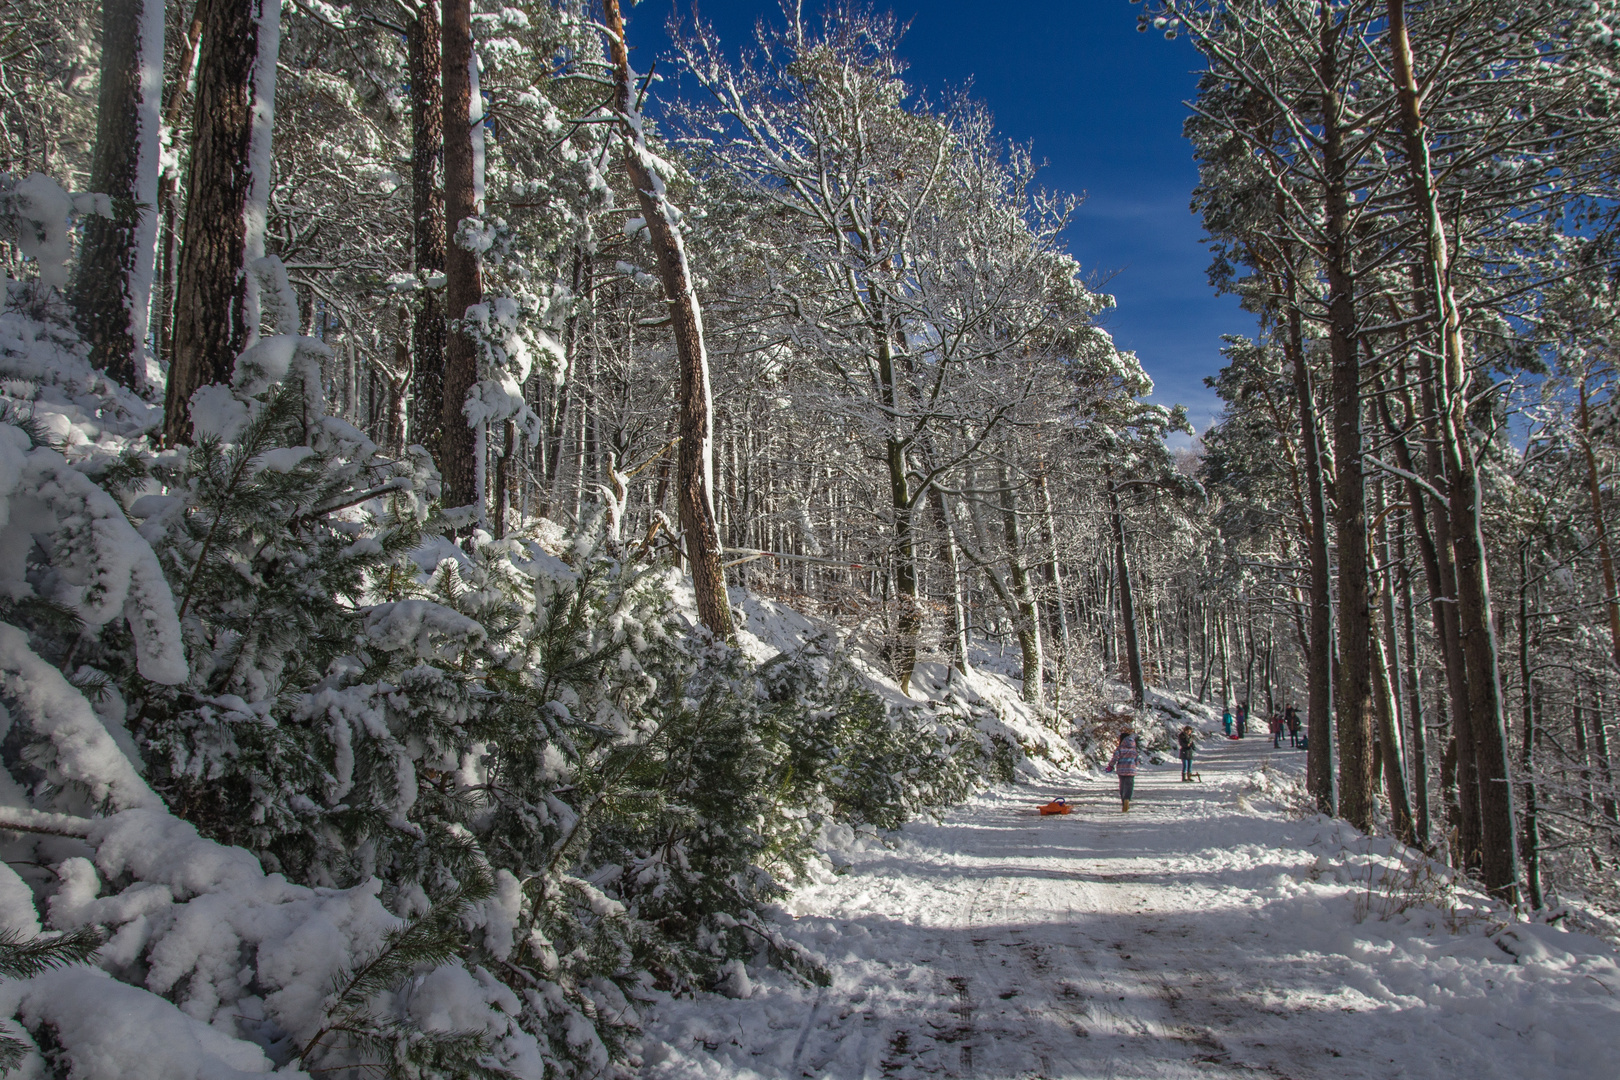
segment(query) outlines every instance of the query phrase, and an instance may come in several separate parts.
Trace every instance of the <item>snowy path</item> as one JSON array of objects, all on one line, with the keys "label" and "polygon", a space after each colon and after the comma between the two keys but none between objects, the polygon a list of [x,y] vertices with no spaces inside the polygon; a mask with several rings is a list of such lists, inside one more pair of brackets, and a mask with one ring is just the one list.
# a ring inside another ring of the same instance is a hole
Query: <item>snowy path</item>
[{"label": "snowy path", "polygon": [[[955,810],[942,822],[911,825],[889,847],[874,842],[847,874],[793,896],[794,935],[826,957],[834,982],[823,990],[765,974],[748,999],[704,998],[665,1004],[645,1048],[649,1080],[775,1077],[1311,1078],[1316,1077],[1615,1077],[1620,1048],[1620,975],[1613,952],[1594,939],[1540,927],[1463,924],[1432,907],[1367,918],[1366,880],[1382,878],[1390,844],[1356,836],[1323,818],[1293,819],[1267,798],[1263,761],[1293,772],[1303,755],[1253,737],[1241,744],[1223,742],[1199,761],[1203,783],[1181,784],[1174,763],[1144,771],[1130,815],[1121,815],[1110,777],[997,789]],[[1057,794],[1081,798],[1072,816],[1040,819],[1031,808]]]}]

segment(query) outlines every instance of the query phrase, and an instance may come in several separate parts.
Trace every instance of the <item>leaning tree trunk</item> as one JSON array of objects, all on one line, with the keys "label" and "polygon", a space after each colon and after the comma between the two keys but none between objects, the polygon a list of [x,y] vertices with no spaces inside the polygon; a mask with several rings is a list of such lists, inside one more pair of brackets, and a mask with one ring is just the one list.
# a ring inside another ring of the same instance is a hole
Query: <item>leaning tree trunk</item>
[{"label": "leaning tree trunk", "polygon": [[[469,0],[445,0],[442,13],[441,66],[444,143],[445,219],[453,236],[464,220],[478,216],[472,127],[471,68],[473,61]],[[483,506],[478,457],[478,440],[464,410],[470,390],[477,381],[477,350],[473,338],[458,325],[448,333],[444,353],[439,465],[444,479],[444,502],[448,507]],[[445,316],[459,325],[469,307],[483,302],[481,268],[478,254],[455,241],[445,249]]]},{"label": "leaning tree trunk", "polygon": [[1421,104],[1405,20],[1404,0],[1388,0],[1393,79],[1399,100],[1403,139],[1414,203],[1422,219],[1426,245],[1426,276],[1442,326],[1443,362],[1437,386],[1439,442],[1446,466],[1457,589],[1459,635],[1468,675],[1468,723],[1472,730],[1478,775],[1483,878],[1487,888],[1504,901],[1518,903],[1519,869],[1496,637],[1491,612],[1488,569],[1482,531],[1482,495],[1477,465],[1466,435],[1467,380],[1459,309],[1451,279],[1445,228],[1438,207]]},{"label": "leaning tree trunk", "polygon": [[1378,728],[1378,738],[1385,789],[1391,808],[1391,824],[1396,837],[1404,844],[1411,845],[1414,839],[1413,819],[1402,760],[1396,702],[1390,672],[1389,658],[1384,655],[1384,639],[1375,631],[1371,640],[1373,655],[1372,671],[1373,697]]},{"label": "leaning tree trunk", "polygon": [[199,386],[230,381],[235,359],[258,327],[249,325],[247,306],[247,216],[254,180],[252,146],[256,71],[262,66],[273,79],[275,57],[260,61],[261,8],[278,0],[203,0],[201,15],[203,28],[198,65],[193,131],[174,315],[174,343],[165,401],[164,440],[170,446],[191,440],[190,399]]},{"label": "leaning tree trunk", "polygon": [[1363,456],[1361,376],[1355,319],[1350,212],[1341,106],[1337,92],[1337,31],[1332,14],[1323,9],[1321,57],[1324,187],[1327,239],[1325,263],[1329,285],[1328,320],[1334,406],[1334,445],[1337,474],[1335,517],[1338,539],[1339,568],[1338,673],[1335,704],[1340,758],[1339,815],[1364,832],[1373,829],[1375,812],[1371,749],[1372,639]]},{"label": "leaning tree trunk", "polygon": [[428,280],[445,272],[446,242],[444,193],[437,177],[444,150],[444,122],[439,0],[419,0],[417,14],[409,25],[407,38],[412,126],[411,188],[413,235],[413,263],[422,292],[412,330],[410,439],[428,450],[437,463],[441,457],[440,435],[443,429],[445,321],[442,293]]},{"label": "leaning tree trunk", "polygon": [[137,358],[144,350],[152,295],[157,219],[157,191],[160,153],[159,136],[164,23],[162,0],[102,0],[102,65],[95,144],[90,177],[91,190],[111,197],[113,218],[93,216],[86,218],[72,300],[80,333],[89,346],[91,363],[125,386],[138,387],[145,373]]},{"label": "leaning tree trunk", "polygon": [[701,313],[675,214],[665,198],[663,178],[653,175],[631,77],[623,20],[618,0],[602,0],[613,64],[624,159],[655,251],[680,365],[679,413],[681,438],[677,460],[677,500],[700,620],[716,636],[732,642],[736,638],[721,560],[721,546],[713,502],[712,424],[709,374]]}]

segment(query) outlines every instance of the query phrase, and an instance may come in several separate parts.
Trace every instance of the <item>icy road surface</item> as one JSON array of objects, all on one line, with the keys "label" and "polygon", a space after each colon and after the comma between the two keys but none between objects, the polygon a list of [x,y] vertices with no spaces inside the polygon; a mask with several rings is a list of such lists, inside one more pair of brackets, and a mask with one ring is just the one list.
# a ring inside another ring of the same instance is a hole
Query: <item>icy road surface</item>
[{"label": "icy road surface", "polygon": [[[1278,800],[1275,781],[1301,768],[1303,755],[1253,736],[1242,744],[1219,741],[1198,761],[1203,783],[1180,783],[1176,763],[1144,770],[1130,814],[1121,815],[1110,776],[1001,788],[856,854],[848,874],[794,893],[790,933],[826,959],[833,984],[817,989],[756,969],[743,999],[709,996],[664,1003],[653,1019],[643,1050],[647,1080],[714,1078],[1044,1077],[1049,1078],[1460,1078],[1464,1080],[1620,1077],[1620,972],[1613,949],[1593,937],[1488,918],[1477,896],[1439,894],[1414,860],[1401,863],[1389,841],[1369,840],[1329,820],[1288,813]],[[1057,794],[1079,800],[1068,817],[1037,817],[1033,807]]]}]

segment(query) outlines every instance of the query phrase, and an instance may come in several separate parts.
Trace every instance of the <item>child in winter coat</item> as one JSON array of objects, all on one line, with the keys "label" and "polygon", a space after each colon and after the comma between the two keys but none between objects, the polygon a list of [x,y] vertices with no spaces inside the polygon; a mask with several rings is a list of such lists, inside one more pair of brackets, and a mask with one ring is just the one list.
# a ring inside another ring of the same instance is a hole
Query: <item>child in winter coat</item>
[{"label": "child in winter coat", "polygon": [[1189,783],[1193,778],[1192,766],[1194,758],[1196,745],[1195,736],[1191,725],[1185,725],[1178,735],[1177,740],[1182,769],[1181,780]]},{"label": "child in winter coat", "polygon": [[1223,713],[1223,724],[1226,736],[1231,738],[1233,725],[1233,716],[1230,708],[1226,708]]},{"label": "child in winter coat", "polygon": [[1122,813],[1129,811],[1140,754],[1135,737],[1128,727],[1121,733],[1118,745],[1110,762],[1104,771],[1116,773],[1119,779],[1120,795],[1122,803]]}]

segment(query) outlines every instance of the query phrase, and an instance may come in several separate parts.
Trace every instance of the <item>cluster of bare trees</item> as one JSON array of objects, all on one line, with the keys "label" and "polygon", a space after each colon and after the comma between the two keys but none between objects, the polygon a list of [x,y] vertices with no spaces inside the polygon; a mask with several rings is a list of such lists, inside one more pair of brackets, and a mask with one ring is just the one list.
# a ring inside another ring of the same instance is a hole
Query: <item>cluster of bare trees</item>
[{"label": "cluster of bare trees", "polygon": [[[658,125],[643,112],[661,86],[633,69],[619,5],[536,1],[479,10],[466,0],[278,4],[256,0],[108,0],[74,7],[82,37],[102,43],[100,89],[63,113],[89,149],[78,158],[12,153],[11,168],[48,168],[76,187],[106,188],[116,212],[88,229],[71,301],[79,328],[103,370],[165,402],[164,443],[189,441],[193,395],[230,378],[236,356],[269,333],[306,333],[329,344],[327,396],[382,445],[431,453],[444,480],[444,498],[498,535],[544,516],[573,522],[600,504],[626,553],[675,559],[691,572],[703,621],[723,638],[734,634],[725,580],[786,592],[863,629],[906,687],[920,662],[968,663],[976,641],[1008,646],[1031,702],[1097,683],[1098,664],[1116,664],[1141,698],[1147,675],[1135,592],[1151,567],[1129,568],[1140,519],[1164,516],[1180,531],[1197,485],[1173,467],[1160,438],[1180,416],[1139,402],[1152,384],[1095,324],[1111,300],[1086,288],[1062,238],[1075,202],[1039,189],[1029,149],[1005,144],[982,108],[967,100],[921,101],[906,84],[892,17],[840,6],[811,26],[793,5],[735,61],[701,25],[678,31],[675,61],[698,89],[691,101],[665,101]],[[51,83],[43,52],[24,77]]]}]

